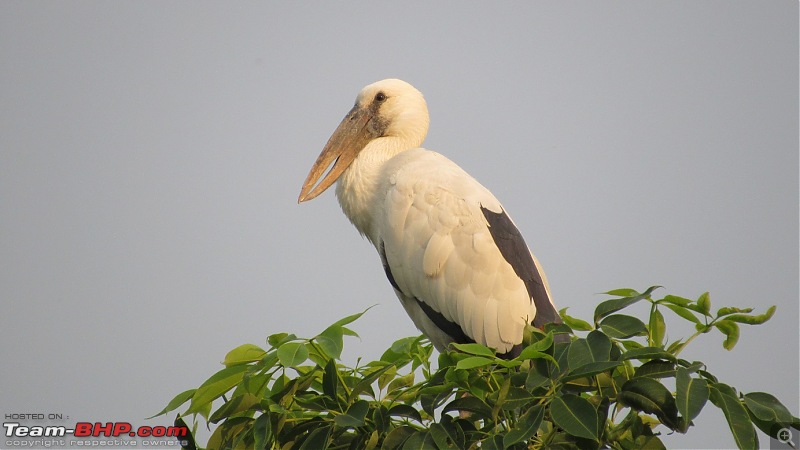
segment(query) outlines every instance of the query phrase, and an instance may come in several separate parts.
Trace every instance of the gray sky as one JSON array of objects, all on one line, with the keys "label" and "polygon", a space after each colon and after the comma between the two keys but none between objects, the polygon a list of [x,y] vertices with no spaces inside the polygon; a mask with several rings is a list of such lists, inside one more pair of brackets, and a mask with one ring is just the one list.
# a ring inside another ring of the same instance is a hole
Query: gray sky
[{"label": "gray sky", "polygon": [[[745,328],[734,352],[723,351],[719,333],[702,336],[683,355],[706,362],[710,371],[741,391],[771,391],[798,413],[798,3],[788,2],[706,2],[322,3],[297,7],[286,3],[0,2],[0,383],[0,412],[58,412],[80,421],[126,420],[136,425],[167,424],[172,419],[144,421],[177,393],[196,386],[218,369],[226,351],[243,343],[263,344],[266,336],[281,330],[311,337],[338,318],[379,304],[353,326],[364,339],[348,341],[347,359],[376,359],[393,340],[418,333],[397,302],[372,247],[348,224],[331,192],[299,207],[296,196],[311,164],[363,85],[391,76],[406,79],[427,95],[432,124],[425,146],[449,156],[490,189],[505,205],[545,268],[558,306],[587,319],[607,289],[663,284],[666,292],[693,298],[708,290],[715,306],[779,307],[776,316],[764,326]],[[709,404],[688,434],[665,437],[669,448],[734,446],[721,412]],[[689,334],[670,313],[665,312],[671,339]]]}]

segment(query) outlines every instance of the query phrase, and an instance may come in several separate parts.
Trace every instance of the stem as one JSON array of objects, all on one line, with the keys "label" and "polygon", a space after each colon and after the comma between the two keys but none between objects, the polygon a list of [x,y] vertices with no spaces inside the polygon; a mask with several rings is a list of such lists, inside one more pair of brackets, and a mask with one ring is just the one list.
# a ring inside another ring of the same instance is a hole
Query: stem
[{"label": "stem", "polygon": [[591,378],[593,378],[598,390],[598,393],[602,398],[603,394],[603,389],[601,385],[600,384],[599,379],[597,375],[596,375]]},{"label": "stem", "polygon": [[697,331],[691,336],[675,351],[674,356],[677,357],[687,345],[697,337],[702,334],[709,332],[712,328],[714,324],[719,318],[716,318],[709,322],[708,321],[703,329]]},{"label": "stem", "polygon": [[698,331],[695,333],[688,339],[675,351],[674,355],[676,358],[685,347],[693,340],[698,336],[705,333],[707,331]]}]

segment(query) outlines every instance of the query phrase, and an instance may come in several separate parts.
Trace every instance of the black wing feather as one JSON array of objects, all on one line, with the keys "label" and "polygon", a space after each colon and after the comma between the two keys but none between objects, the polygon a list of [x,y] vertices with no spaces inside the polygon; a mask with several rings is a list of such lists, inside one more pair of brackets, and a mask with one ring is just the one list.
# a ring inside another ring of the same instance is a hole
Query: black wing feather
[{"label": "black wing feather", "polygon": [[561,323],[560,317],[550,300],[541,275],[534,262],[522,235],[505,212],[496,213],[481,206],[481,210],[489,225],[489,230],[493,239],[505,260],[511,265],[517,275],[523,280],[528,293],[536,308],[536,315],[533,321],[533,325],[540,328],[547,323]]}]

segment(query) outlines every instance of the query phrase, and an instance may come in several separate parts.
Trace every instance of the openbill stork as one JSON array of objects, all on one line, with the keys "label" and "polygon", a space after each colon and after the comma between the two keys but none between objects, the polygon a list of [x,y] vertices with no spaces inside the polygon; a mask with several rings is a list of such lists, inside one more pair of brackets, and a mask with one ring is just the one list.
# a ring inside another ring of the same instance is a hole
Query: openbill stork
[{"label": "openbill stork", "polygon": [[343,212],[353,224],[377,249],[388,280],[414,324],[428,337],[439,351],[444,351],[450,343],[478,342],[494,349],[502,356],[513,357],[521,351],[524,327],[530,323],[541,328],[545,323],[562,322],[552,300],[547,280],[538,261],[528,248],[520,232],[495,196],[457,165],[439,153],[421,148],[429,127],[429,115],[423,95],[409,83],[396,79],[387,79],[365,86],[358,95],[355,103],[328,141],[310,171],[301,189],[298,203],[314,199],[337,181],[336,194]]}]

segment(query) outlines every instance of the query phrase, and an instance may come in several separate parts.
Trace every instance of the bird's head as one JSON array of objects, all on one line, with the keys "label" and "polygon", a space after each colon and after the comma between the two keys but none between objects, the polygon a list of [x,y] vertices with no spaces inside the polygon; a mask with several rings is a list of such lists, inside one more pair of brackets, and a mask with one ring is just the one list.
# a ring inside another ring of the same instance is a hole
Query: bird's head
[{"label": "bird's head", "polygon": [[[334,183],[356,158],[360,152],[372,142],[377,141],[401,150],[419,147],[423,142],[428,130],[429,120],[427,106],[422,94],[409,83],[396,79],[387,79],[365,86],[358,95],[355,104],[345,117],[329,139],[310,171],[302,187],[298,202],[310,200],[318,196]],[[323,179],[317,183],[331,164],[334,164]]]}]

